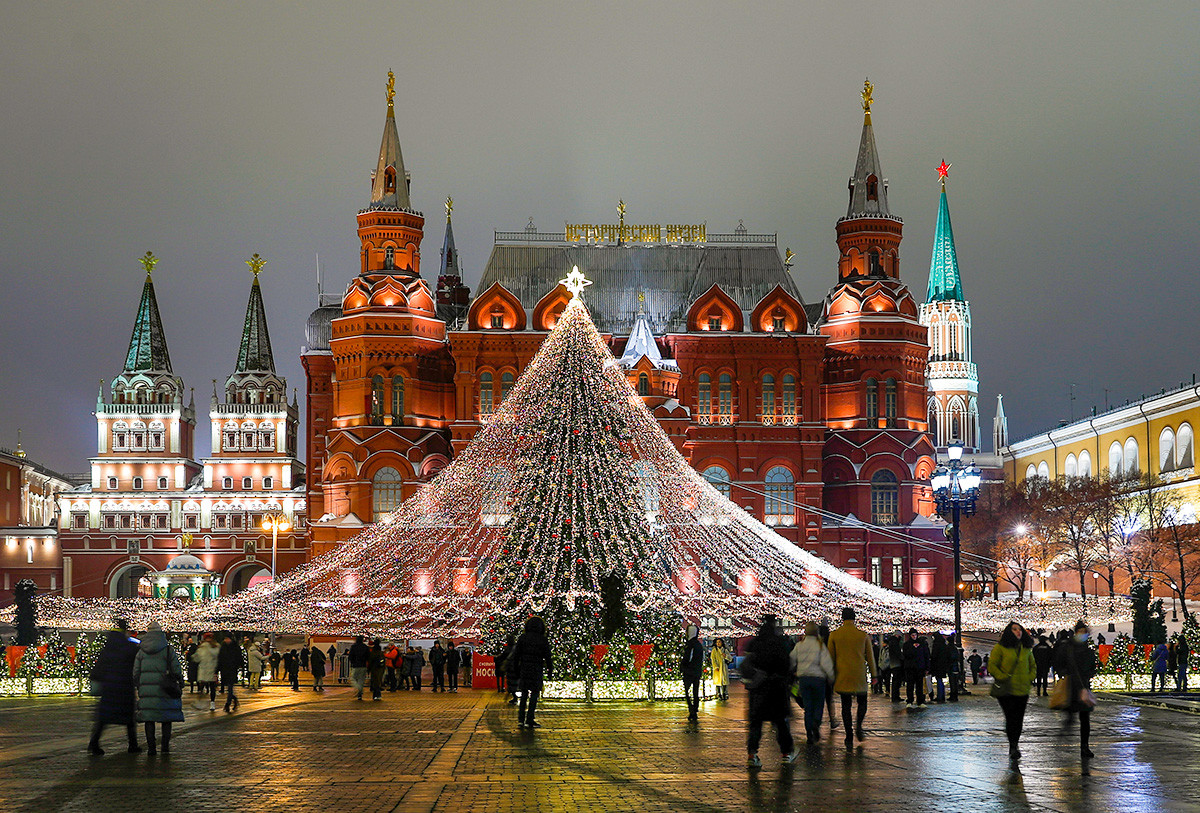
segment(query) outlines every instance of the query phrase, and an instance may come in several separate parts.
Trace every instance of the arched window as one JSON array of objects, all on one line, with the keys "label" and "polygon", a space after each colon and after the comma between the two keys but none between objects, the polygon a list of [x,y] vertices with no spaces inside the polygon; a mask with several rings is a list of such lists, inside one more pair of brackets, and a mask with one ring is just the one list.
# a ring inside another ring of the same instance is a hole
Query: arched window
[{"label": "arched window", "polygon": [[897,420],[897,384],[895,379],[889,378],[885,384],[885,415],[888,427],[895,427]]},{"label": "arched window", "polygon": [[878,180],[876,175],[872,174],[866,180],[867,189],[866,187],[867,199],[873,201],[878,199]]},{"label": "arched window", "polygon": [[149,429],[149,435],[148,448],[153,451],[160,451],[164,450],[165,427],[161,421],[156,420],[151,422]]},{"label": "arched window", "polygon": [[650,395],[650,383],[649,376],[644,372],[639,373],[638,380],[637,391],[639,396],[646,396]]},{"label": "arched window", "polygon": [[794,476],[790,470],[782,466],[776,466],[768,471],[765,478],[765,500],[764,521],[769,525],[791,525],[795,524],[794,495]]},{"label": "arched window", "polygon": [[1034,479],[1037,475],[1037,471],[1035,466],[1031,463],[1027,467],[1025,475],[1027,480]]},{"label": "arched window", "polygon": [[372,379],[372,390],[370,410],[372,424],[381,424],[382,420],[385,402],[384,383],[383,377],[377,374]]},{"label": "arched window", "polygon": [[1177,467],[1181,469],[1193,468],[1194,464],[1193,443],[1193,432],[1190,424],[1184,423],[1179,426],[1176,438],[1176,457]]},{"label": "arched window", "polygon": [[948,324],[948,344],[946,348],[946,357],[951,360],[959,360],[958,349],[958,325],[957,320],[951,319]]},{"label": "arched window", "polygon": [[930,398],[928,404],[928,431],[933,440],[935,446],[942,446],[944,444],[938,433],[939,428],[938,415],[938,403],[936,399]]},{"label": "arched window", "polygon": [[785,374],[783,378],[783,390],[782,394],[783,404],[783,422],[790,425],[795,424],[798,416],[796,397],[796,381],[794,376],[790,374]]},{"label": "arched window", "polygon": [[869,275],[877,277],[883,275],[880,260],[880,253],[876,250],[873,249],[868,252]]},{"label": "arched window", "polygon": [[1092,477],[1092,464],[1089,452],[1085,450],[1080,453],[1078,460],[1078,476],[1083,477]]},{"label": "arched window", "polygon": [[1139,459],[1138,461],[1139,448],[1136,439],[1131,437],[1126,440],[1123,450],[1122,465],[1123,471],[1127,474],[1136,474],[1139,470]]},{"label": "arched window", "polygon": [[494,404],[493,385],[493,375],[489,372],[482,372],[479,378],[479,414],[486,417],[492,413]]},{"label": "arched window", "polygon": [[1161,431],[1159,439],[1159,470],[1163,472],[1173,471],[1176,467],[1175,462],[1175,433],[1170,427],[1166,427]]},{"label": "arched window", "polygon": [[731,492],[730,479],[727,470],[721,466],[717,465],[713,465],[706,468],[702,474],[703,478],[725,497],[729,499]]},{"label": "arched window", "polygon": [[699,375],[698,384],[698,414],[703,422],[707,422],[707,418],[711,415],[712,405],[711,376],[706,373]]},{"label": "arched window", "polygon": [[1048,464],[1044,461],[1039,461],[1037,472],[1038,477],[1048,481],[1050,476]]},{"label": "arched window", "polygon": [[871,477],[871,499],[872,523],[880,525],[895,525],[899,523],[898,512],[898,482],[896,477],[891,471],[883,469],[877,472]]},{"label": "arched window", "polygon": [[873,378],[866,379],[866,414],[869,421],[877,421],[878,417],[878,400],[877,381]]},{"label": "arched window", "polygon": [[274,429],[270,424],[265,424],[260,428],[259,441],[260,449],[267,451],[273,450],[275,445]]},{"label": "arched window", "polygon": [[767,374],[762,377],[762,392],[761,396],[762,404],[762,423],[768,425],[775,423],[775,381],[773,375]]},{"label": "arched window", "polygon": [[1113,441],[1109,448],[1108,459],[1109,476],[1117,477],[1121,475],[1122,471],[1122,464],[1123,452],[1121,443],[1118,441]]},{"label": "arched window", "polygon": [[159,490],[164,490],[168,489],[169,485],[169,481],[168,477],[159,477],[157,481],[158,485],[157,486]]},{"label": "arched window", "polygon": [[132,486],[133,490],[139,490],[139,491],[143,489],[143,478],[139,476],[132,478]]},{"label": "arched window", "polygon": [[722,422],[728,421],[732,415],[732,378],[728,373],[724,373],[719,376],[718,384],[719,404],[719,413],[722,418]]},{"label": "arched window", "polygon": [[123,450],[127,448],[128,440],[128,426],[126,422],[122,421],[117,421],[113,426],[113,450]]},{"label": "arched window", "polygon": [[387,246],[385,249],[385,255],[384,266],[385,270],[390,270],[394,269],[394,258],[395,250],[393,246]]},{"label": "arched window", "polygon": [[504,372],[501,377],[501,382],[500,397],[502,402],[507,399],[510,392],[515,382],[514,375],[510,372]]},{"label": "arched window", "polygon": [[397,425],[401,424],[405,411],[405,394],[404,381],[402,377],[397,375],[392,378],[391,405],[392,425]]},{"label": "arched window", "polygon": [[1078,476],[1076,456],[1073,453],[1068,455],[1064,464],[1064,475],[1069,478],[1074,478]]},{"label": "arched window", "polygon": [[390,166],[385,168],[384,190],[386,194],[390,194],[396,192],[396,169]]},{"label": "arched window", "polygon": [[395,510],[401,503],[402,476],[395,468],[385,467],[377,471],[372,479],[372,498],[373,520],[378,521],[386,514]]}]

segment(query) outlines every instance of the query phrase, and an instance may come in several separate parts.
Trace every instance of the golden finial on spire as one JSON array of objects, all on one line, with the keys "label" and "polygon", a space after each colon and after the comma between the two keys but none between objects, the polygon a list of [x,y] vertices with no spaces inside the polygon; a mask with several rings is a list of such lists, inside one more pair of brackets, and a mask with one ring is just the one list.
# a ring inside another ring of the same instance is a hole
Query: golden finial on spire
[{"label": "golden finial on spire", "polygon": [[256,252],[249,260],[245,261],[250,268],[253,275],[256,279],[267,261]]},{"label": "golden finial on spire", "polygon": [[389,70],[386,91],[386,98],[389,110],[392,110],[394,105],[395,89],[395,76],[393,72]]},{"label": "golden finial on spire", "polygon": [[785,251],[784,265],[789,268],[792,266],[795,253],[790,248],[786,248]]},{"label": "golden finial on spire", "polygon": [[152,251],[147,251],[145,255],[139,259],[148,276],[152,274],[154,268],[159,261],[159,259],[153,255]]},{"label": "golden finial on spire", "polygon": [[871,121],[870,113],[873,101],[872,97],[874,86],[868,79],[865,79],[863,89],[861,93],[863,112],[864,110],[864,123],[868,125]]},{"label": "golden finial on spire", "polygon": [[453,200],[451,196],[448,196],[445,203],[446,214],[447,218],[447,222],[450,222],[452,210],[453,210]]},{"label": "golden finial on spire", "polygon": [[619,216],[620,222],[622,226],[625,217],[626,209],[623,199],[618,202],[616,209]]}]

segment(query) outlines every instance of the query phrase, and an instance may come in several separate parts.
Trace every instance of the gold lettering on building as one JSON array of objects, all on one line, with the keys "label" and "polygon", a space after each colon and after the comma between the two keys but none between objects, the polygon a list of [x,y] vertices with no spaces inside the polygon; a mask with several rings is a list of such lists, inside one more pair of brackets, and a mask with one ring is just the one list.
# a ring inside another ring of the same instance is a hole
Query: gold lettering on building
[{"label": "gold lettering on building", "polygon": [[706,224],[690,225],[665,225],[651,224],[639,225],[623,224],[565,224],[565,238],[567,242],[599,243],[603,244],[628,243],[681,243],[690,244],[706,242]]}]

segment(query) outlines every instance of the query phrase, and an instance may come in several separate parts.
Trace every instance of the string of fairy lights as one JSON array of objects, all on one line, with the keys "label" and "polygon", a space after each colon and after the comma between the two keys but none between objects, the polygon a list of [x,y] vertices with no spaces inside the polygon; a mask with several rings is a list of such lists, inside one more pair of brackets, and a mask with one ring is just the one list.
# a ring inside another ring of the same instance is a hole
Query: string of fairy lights
[{"label": "string of fairy lights", "polygon": [[[947,604],[902,594],[862,581],[789,542],[729,500],[689,466],[625,378],[578,295],[585,282],[580,274],[571,286],[574,297],[510,393],[467,448],[396,511],[347,542],[271,582],[217,600],[195,604],[149,599],[102,600],[47,597],[39,605],[41,623],[80,629],[106,628],[115,614],[129,618],[136,628],[154,620],[171,629],[218,628],[339,635],[367,632],[392,638],[477,637],[496,613],[539,612],[553,601],[588,605],[601,599],[603,579],[615,572],[624,580],[624,604],[631,612],[664,607],[684,618],[720,617],[736,635],[751,633],[765,612],[789,619],[836,618],[842,606],[854,606],[863,629],[881,632],[901,628],[949,628],[953,612]],[[966,607],[963,625],[975,629],[1000,629],[1012,610],[985,602]]]}]

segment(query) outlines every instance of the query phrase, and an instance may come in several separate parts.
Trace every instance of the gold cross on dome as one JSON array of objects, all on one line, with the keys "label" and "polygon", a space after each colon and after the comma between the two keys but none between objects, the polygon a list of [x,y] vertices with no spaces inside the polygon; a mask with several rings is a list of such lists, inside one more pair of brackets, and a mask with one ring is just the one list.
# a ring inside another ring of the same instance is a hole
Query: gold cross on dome
[{"label": "gold cross on dome", "polygon": [[154,268],[159,261],[159,259],[153,255],[151,251],[147,251],[145,255],[138,260],[143,266],[148,276],[152,273]]},{"label": "gold cross on dome", "polygon": [[578,299],[582,291],[585,287],[594,284],[589,280],[579,270],[577,266],[573,266],[572,271],[563,279],[559,281],[572,295],[572,299]]},{"label": "gold cross on dome", "polygon": [[265,258],[263,258],[256,252],[246,263],[250,268],[254,277],[258,276],[262,268],[266,262]]}]

